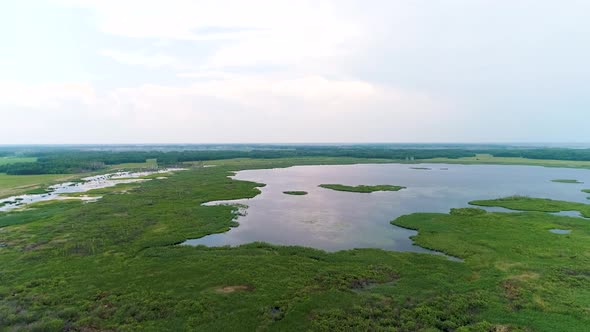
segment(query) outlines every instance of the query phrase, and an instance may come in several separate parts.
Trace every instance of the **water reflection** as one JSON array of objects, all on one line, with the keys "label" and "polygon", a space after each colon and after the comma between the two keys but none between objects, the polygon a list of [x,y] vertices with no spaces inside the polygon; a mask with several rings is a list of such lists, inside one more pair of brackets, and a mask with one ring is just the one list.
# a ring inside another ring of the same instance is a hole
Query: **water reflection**
[{"label": "water reflection", "polygon": [[[208,204],[240,203],[248,206],[247,215],[236,217],[240,225],[225,233],[206,236],[202,238],[188,240],[184,244],[214,246],[237,245],[258,241],[284,245],[300,245],[332,251],[355,248],[379,248],[398,251],[429,252],[425,249],[414,245],[409,237],[416,235],[415,231],[393,226],[388,222],[402,215],[418,212],[448,212],[450,208],[467,207],[470,200],[498,198],[513,195],[524,195],[587,203],[586,196],[577,185],[550,182],[556,178],[574,178],[586,183],[590,182],[589,170],[536,167],[532,166],[464,165],[430,164],[420,165],[430,170],[417,170],[402,164],[381,164],[375,165],[300,166],[280,169],[254,170],[239,171],[233,178],[268,184],[261,189],[261,194],[253,198],[226,202],[212,202]],[[338,183],[350,185],[369,185],[388,184],[405,186],[408,188],[397,192],[352,193],[335,191],[317,187],[323,183]],[[307,191],[308,195],[300,196],[284,195],[282,191],[299,190]],[[511,211],[498,208],[487,208],[491,211]]]}]

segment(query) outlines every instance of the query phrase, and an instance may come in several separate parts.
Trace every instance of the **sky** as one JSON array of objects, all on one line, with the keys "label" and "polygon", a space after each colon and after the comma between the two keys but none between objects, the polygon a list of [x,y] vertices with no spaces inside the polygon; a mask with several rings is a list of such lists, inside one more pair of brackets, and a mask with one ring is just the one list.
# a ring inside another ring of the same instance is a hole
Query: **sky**
[{"label": "sky", "polygon": [[191,143],[422,142],[590,142],[590,1],[584,0],[403,0],[234,0],[199,1],[195,0],[19,0],[0,3],[0,144]]}]

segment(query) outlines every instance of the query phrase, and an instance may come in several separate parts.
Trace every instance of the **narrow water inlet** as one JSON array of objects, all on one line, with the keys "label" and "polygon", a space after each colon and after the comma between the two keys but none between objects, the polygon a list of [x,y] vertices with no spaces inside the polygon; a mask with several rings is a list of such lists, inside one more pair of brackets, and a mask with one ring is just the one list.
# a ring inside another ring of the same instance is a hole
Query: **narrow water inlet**
[{"label": "narrow water inlet", "polygon": [[149,175],[166,173],[183,170],[182,168],[169,168],[155,171],[130,172],[124,171],[98,175],[82,178],[80,182],[67,182],[54,185],[47,188],[47,192],[42,194],[27,194],[14,196],[2,199],[0,199],[0,212],[5,212],[25,207],[27,205],[34,203],[53,200],[60,200],[77,199],[87,202],[91,202],[101,198],[97,196],[95,197],[82,196],[78,197],[70,197],[66,194],[83,193],[91,190],[112,187],[121,184],[141,182],[150,180],[141,178]]},{"label": "narrow water inlet", "polygon": [[571,232],[571,230],[561,229],[550,229],[549,232],[556,234],[570,234]]}]

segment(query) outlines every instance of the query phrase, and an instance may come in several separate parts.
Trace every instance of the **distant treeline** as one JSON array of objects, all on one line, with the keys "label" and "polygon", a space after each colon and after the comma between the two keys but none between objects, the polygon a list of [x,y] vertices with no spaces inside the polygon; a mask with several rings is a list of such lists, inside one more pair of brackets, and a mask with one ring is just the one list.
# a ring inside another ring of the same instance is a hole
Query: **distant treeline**
[{"label": "distant treeline", "polygon": [[540,149],[509,149],[493,150],[486,152],[498,157],[520,157],[532,159],[545,159],[562,160],[585,161],[590,161],[590,149],[576,149],[554,148],[544,148]]},{"label": "distant treeline", "polygon": [[370,147],[356,148],[324,147],[291,147],[287,149],[273,150],[269,149],[245,151],[225,150],[206,150],[172,151],[167,152],[155,151],[77,151],[73,150],[39,152],[27,155],[38,157],[37,162],[27,163],[15,163],[0,166],[0,172],[15,175],[48,174],[76,173],[99,170],[109,165],[128,163],[139,163],[144,162],[148,159],[157,159],[159,165],[170,165],[190,161],[201,161],[240,158],[275,158],[298,157],[346,157],[396,159],[425,159],[439,157],[457,158],[475,155],[473,151],[454,149],[390,149]]},{"label": "distant treeline", "polygon": [[21,153],[18,155],[36,157],[38,162],[8,164],[0,166],[0,173],[16,175],[78,173],[99,170],[111,165],[126,163],[141,163],[149,159],[157,159],[159,165],[172,165],[189,161],[201,161],[240,158],[275,158],[298,157],[344,157],[389,159],[396,160],[443,158],[452,158],[471,157],[477,154],[485,153],[500,157],[521,157],[535,159],[575,160],[579,161],[584,160],[590,161],[590,149],[541,148],[533,149],[519,149],[513,148],[495,149],[415,148],[402,148],[395,149],[377,145],[372,146],[286,146],[246,150],[195,150],[173,151],[138,150],[128,151],[95,151],[68,149],[62,150],[45,150]]}]

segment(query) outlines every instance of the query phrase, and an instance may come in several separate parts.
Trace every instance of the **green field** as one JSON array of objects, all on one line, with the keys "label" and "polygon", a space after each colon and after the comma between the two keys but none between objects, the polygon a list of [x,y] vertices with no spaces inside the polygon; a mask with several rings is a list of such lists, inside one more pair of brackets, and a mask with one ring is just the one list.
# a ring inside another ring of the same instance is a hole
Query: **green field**
[{"label": "green field", "polygon": [[[248,159],[242,158],[222,160],[193,162],[192,164],[205,165],[220,165],[251,168],[260,168],[272,161],[275,167],[285,167],[294,163],[298,165],[325,165],[336,164],[395,163],[407,164],[436,163],[455,164],[478,165],[517,165],[570,168],[585,168],[590,169],[590,161],[554,160],[505,157],[497,157],[487,154],[479,154],[474,157],[454,158],[439,158],[423,159],[411,161],[395,159],[361,158],[312,157],[291,158],[279,159]],[[413,168],[428,168],[417,166]]]},{"label": "green field", "polygon": [[[587,331],[590,320],[590,224],[584,219],[556,216],[541,212],[490,213],[477,209],[454,209],[451,214],[422,213],[405,216],[392,222],[396,225],[419,230],[415,240],[420,245],[463,258],[465,262],[455,262],[436,255],[394,252],[372,249],[360,249],[328,253],[315,249],[254,243],[234,248],[217,248],[178,246],[184,240],[225,231],[238,225],[233,221],[235,208],[230,206],[201,206],[202,202],[253,197],[259,193],[258,183],[233,180],[226,176],[239,169],[284,167],[301,163],[314,164],[320,160],[281,159],[210,161],[218,167],[197,167],[171,175],[165,180],[156,180],[99,191],[104,197],[96,203],[84,204],[73,201],[40,204],[27,211],[0,214],[0,331],[61,331],[67,328],[76,331],[243,331],[349,331],[354,330],[425,331]],[[550,202],[511,198],[509,206],[501,201],[487,201],[486,205],[545,211],[549,203],[553,210],[572,209],[569,202]],[[547,231],[554,228],[572,230],[571,234],[559,235]],[[336,158],[322,161],[338,163]],[[586,210],[584,203],[575,207]]]},{"label": "green field", "polygon": [[8,157],[0,157],[0,165],[12,164],[17,163],[34,162],[38,161],[36,157],[14,157],[10,156]]},{"label": "green field", "polygon": [[[480,314],[490,322],[509,322],[522,326],[527,326],[534,331],[584,331],[590,322],[587,312],[590,301],[590,223],[579,218],[561,217],[535,212],[509,213],[479,213],[466,213],[440,214],[420,213],[402,217],[392,222],[396,225],[418,230],[419,234],[413,239],[421,246],[432,248],[463,258],[471,273],[466,282],[473,287],[477,284],[484,290],[487,306]],[[559,235],[548,232],[554,228],[573,230],[571,234]]]},{"label": "green field", "polygon": [[454,159],[450,158],[436,158],[419,160],[420,163],[438,163],[461,164],[483,164],[506,165],[523,165],[536,166],[553,167],[576,168],[590,168],[590,161],[557,160],[536,159],[532,159],[512,157],[497,157],[487,154],[479,154],[474,157],[467,157]]},{"label": "green field", "polygon": [[73,174],[57,174],[35,175],[7,175],[3,173],[0,173],[0,198],[32,192],[39,192],[45,188],[53,184],[68,181],[79,177],[79,175]]},{"label": "green field", "polygon": [[402,186],[388,185],[365,185],[351,186],[339,184],[320,184],[319,187],[339,191],[349,192],[364,193],[371,193],[377,191],[398,191],[406,188]]}]

